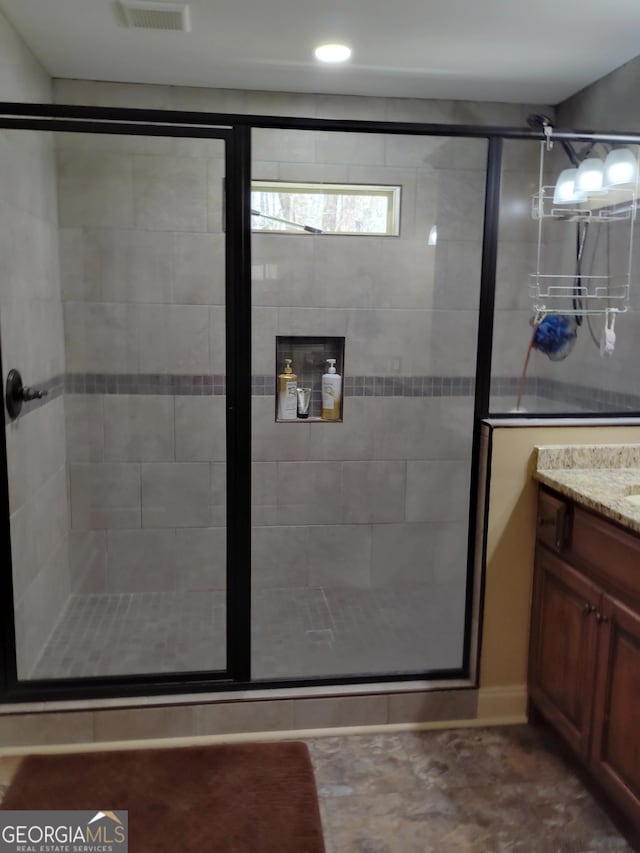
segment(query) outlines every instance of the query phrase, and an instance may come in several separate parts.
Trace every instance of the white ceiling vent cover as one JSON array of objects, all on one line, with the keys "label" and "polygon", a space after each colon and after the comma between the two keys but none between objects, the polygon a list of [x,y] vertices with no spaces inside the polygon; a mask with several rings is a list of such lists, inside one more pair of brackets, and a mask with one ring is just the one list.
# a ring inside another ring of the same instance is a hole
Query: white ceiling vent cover
[{"label": "white ceiling vent cover", "polygon": [[189,5],[184,3],[158,2],[151,0],[121,0],[121,4],[128,26],[138,28],[156,29],[157,30],[191,32],[191,27]]}]

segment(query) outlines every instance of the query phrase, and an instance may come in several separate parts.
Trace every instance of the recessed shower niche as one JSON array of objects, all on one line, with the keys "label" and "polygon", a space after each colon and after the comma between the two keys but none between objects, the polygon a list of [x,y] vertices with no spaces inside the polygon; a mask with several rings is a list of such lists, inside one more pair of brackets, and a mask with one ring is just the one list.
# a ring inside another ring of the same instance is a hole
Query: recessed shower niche
[{"label": "recessed shower niche", "polygon": [[315,422],[340,423],[343,419],[345,337],[276,336],[276,348],[275,418],[278,423],[304,423]]}]

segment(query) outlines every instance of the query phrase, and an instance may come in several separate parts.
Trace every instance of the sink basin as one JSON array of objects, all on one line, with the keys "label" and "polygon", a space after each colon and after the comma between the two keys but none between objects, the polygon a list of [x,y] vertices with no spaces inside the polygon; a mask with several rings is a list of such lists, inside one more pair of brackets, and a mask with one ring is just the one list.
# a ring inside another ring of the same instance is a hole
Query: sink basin
[{"label": "sink basin", "polygon": [[640,485],[626,487],[624,496],[627,501],[636,506],[640,506]]}]

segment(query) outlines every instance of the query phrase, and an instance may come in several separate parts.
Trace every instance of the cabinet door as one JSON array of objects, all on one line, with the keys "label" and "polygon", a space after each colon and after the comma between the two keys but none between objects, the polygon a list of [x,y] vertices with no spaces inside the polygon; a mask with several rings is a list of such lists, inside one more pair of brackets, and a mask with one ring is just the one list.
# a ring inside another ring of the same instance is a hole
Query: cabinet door
[{"label": "cabinet door", "polygon": [[568,524],[567,502],[541,490],[538,501],[537,524],[537,538],[551,549],[560,553],[566,545]]},{"label": "cabinet door", "polygon": [[602,602],[597,670],[594,704],[593,739],[591,764],[601,782],[640,828],[640,615],[605,595]]},{"label": "cabinet door", "polygon": [[575,751],[586,758],[588,751],[593,688],[595,673],[595,647],[598,627],[594,615],[600,600],[599,590],[582,575],[543,547],[538,547],[536,559],[529,674],[529,693],[538,708]]}]

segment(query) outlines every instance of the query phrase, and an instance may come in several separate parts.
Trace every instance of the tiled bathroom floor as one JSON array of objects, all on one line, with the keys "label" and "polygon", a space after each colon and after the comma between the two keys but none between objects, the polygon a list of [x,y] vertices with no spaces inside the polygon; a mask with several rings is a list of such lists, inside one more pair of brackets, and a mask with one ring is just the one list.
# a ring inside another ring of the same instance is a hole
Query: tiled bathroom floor
[{"label": "tiled bathroom floor", "polygon": [[[587,853],[591,851],[633,853],[614,825],[554,749],[545,733],[528,726],[318,738],[308,740],[316,780],[327,853],[501,853],[506,850],[527,853]],[[20,760],[15,757],[0,757],[0,799]]]},{"label": "tiled bathroom floor", "polygon": [[[297,588],[255,590],[253,597],[253,651],[252,670],[254,678],[279,678],[373,672],[419,671],[460,667],[462,653],[463,621],[460,591],[454,592],[449,583],[398,589]],[[60,678],[123,674],[192,671],[224,668],[226,624],[224,592],[216,591],[73,595],[30,677],[35,678]]]},{"label": "tiled bathroom floor", "polygon": [[546,734],[528,726],[319,738],[308,741],[316,775],[327,853],[498,853],[505,850],[526,853],[585,853],[589,851],[631,851],[630,847],[565,762],[557,756]]}]

